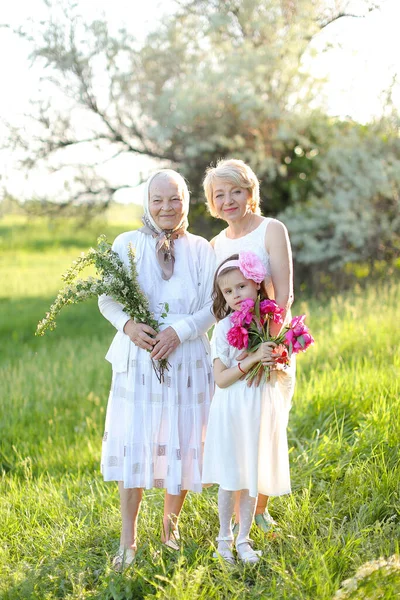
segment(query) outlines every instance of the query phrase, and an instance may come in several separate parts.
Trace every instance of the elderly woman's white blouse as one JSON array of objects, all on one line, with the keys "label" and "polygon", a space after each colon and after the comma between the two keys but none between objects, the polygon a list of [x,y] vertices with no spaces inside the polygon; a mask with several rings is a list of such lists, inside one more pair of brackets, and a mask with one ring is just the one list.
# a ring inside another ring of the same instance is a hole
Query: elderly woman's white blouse
[{"label": "elderly woman's white blouse", "polygon": [[[204,238],[188,233],[175,240],[175,257],[174,274],[167,282],[161,278],[161,270],[156,257],[154,238],[137,230],[120,234],[114,242],[113,247],[125,264],[129,267],[128,247],[131,242],[135,249],[139,284],[149,300],[151,310],[157,320],[163,311],[164,302],[169,304],[168,316],[163,319],[162,330],[171,325],[176,332],[181,343],[204,335],[215,321],[211,311],[212,302],[211,298],[212,286],[215,269],[215,256],[211,246]],[[105,358],[110,361],[115,372],[126,372],[131,344],[129,337],[123,333],[124,326],[130,317],[117,302],[108,296],[104,295],[99,298],[99,308],[104,317],[110,321],[118,331]]]},{"label": "elderly woman's white blouse", "polygon": [[210,348],[206,333],[215,320],[211,312],[211,291],[215,266],[215,257],[211,245],[203,238],[187,233],[175,241],[175,258],[174,273],[168,281],[163,280],[160,266],[155,253],[155,238],[139,231],[123,233],[116,240],[113,247],[128,267],[128,250],[129,242],[135,247],[139,283],[157,320],[166,302],[170,309],[161,327],[173,326],[181,342],[168,358],[169,366],[164,382],[160,383],[153,370],[149,353],[135,345],[122,330],[130,316],[111,297],[103,296],[98,300],[101,312],[118,330],[106,358],[112,363],[113,375],[107,410],[102,449],[101,470],[105,480],[123,481],[126,488],[165,488],[171,494],[179,494],[183,490],[201,492],[202,452],[210,403],[213,391]]}]

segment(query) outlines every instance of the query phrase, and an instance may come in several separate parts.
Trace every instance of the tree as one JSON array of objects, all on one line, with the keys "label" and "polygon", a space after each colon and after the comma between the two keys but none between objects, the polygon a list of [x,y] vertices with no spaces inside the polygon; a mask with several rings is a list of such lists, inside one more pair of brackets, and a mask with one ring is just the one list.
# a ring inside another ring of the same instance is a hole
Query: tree
[{"label": "tree", "polygon": [[[161,165],[177,167],[190,181],[194,201],[199,201],[194,210],[198,232],[208,224],[201,193],[201,182],[205,167],[219,158],[229,155],[242,158],[250,163],[262,181],[262,195],[268,199],[264,212],[275,212],[300,197],[292,190],[282,194],[274,193],[272,184],[280,179],[285,183],[284,158],[292,158],[292,170],[302,157],[295,154],[295,147],[301,147],[307,153],[313,149],[313,140],[309,133],[309,108],[317,84],[302,67],[302,58],[308,52],[310,40],[336,19],[348,16],[349,1],[320,0],[182,0],[173,15],[162,20],[141,46],[126,29],[112,35],[105,21],[97,20],[87,25],[80,16],[76,4],[53,4],[47,0],[49,19],[39,27],[35,24],[18,32],[32,43],[32,60],[44,62],[48,74],[44,85],[53,98],[39,101],[34,116],[35,132],[29,141],[16,127],[10,130],[10,146],[24,150],[23,166],[29,170],[44,163],[56,171],[76,162],[72,149],[82,149],[85,156],[101,157],[100,162],[116,160],[123,154],[148,157]],[[99,175],[99,168],[94,158],[94,164],[85,164],[65,191],[65,202],[87,202],[94,198],[104,205],[125,182],[111,183]],[[364,12],[376,7],[376,3],[363,0]],[[297,177],[296,182],[300,191],[312,178],[305,184]]]},{"label": "tree", "polygon": [[387,119],[383,119],[369,126],[363,126],[350,122],[342,123],[331,130],[334,135],[326,149],[319,156],[318,173],[315,180],[314,191],[303,205],[297,204],[289,207],[279,215],[289,229],[296,263],[295,268],[297,282],[307,283],[314,292],[322,289],[342,287],[347,281],[352,282],[350,266],[364,264],[365,275],[370,275],[384,263],[386,274],[400,254],[400,141],[398,135],[398,119],[395,126]]}]

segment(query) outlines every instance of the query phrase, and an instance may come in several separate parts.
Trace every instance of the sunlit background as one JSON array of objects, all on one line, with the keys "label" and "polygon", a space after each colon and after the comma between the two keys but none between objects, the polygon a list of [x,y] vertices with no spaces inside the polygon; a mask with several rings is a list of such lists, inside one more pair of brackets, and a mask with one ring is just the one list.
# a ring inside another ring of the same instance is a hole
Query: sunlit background
[{"label": "sunlit background", "polygon": [[[245,600],[397,598],[400,587],[400,454],[400,139],[399,134],[400,0],[1,0],[0,17],[0,597],[9,600],[98,599]],[[33,334],[65,282],[60,276],[104,234],[111,243],[120,233],[141,227],[140,182],[159,165],[172,166],[187,178],[191,191],[189,231],[210,239],[227,224],[206,213],[202,184],[205,169],[223,156],[245,159],[260,179],[262,214],[282,220],[289,232],[293,253],[295,286],[293,314],[305,314],[316,344],[298,356],[295,394],[287,431],[293,494],[271,499],[270,512],[280,525],[275,538],[253,527],[251,536],[264,554],[258,567],[224,569],[213,557],[218,518],[216,489],[189,495],[180,522],[182,551],[174,553],[160,544],[163,490],[147,490],[139,522],[137,560],[133,568],[120,575],[110,567],[119,545],[120,519],[117,486],[103,481],[98,464],[112,369],[104,357],[116,330],[98,313],[97,298],[64,308],[55,330],[39,338]]]},{"label": "sunlit background", "polygon": [[[348,117],[360,123],[367,123],[384,113],[388,89],[392,86],[392,99],[396,106],[400,106],[400,93],[398,84],[393,85],[400,72],[400,46],[398,40],[398,24],[400,20],[400,2],[396,0],[381,0],[378,8],[363,16],[345,17],[331,24],[316,35],[310,46],[310,52],[303,62],[302,67],[324,81],[322,92],[315,96],[314,105],[319,106],[330,115],[342,118]],[[33,64],[30,58],[31,46],[8,28],[0,30],[0,77],[3,84],[0,96],[0,109],[1,119],[14,125],[20,123],[24,116],[30,112],[30,102],[49,90],[41,80],[46,71],[39,60]],[[87,21],[102,17],[108,22],[111,31],[116,31],[124,25],[138,40],[143,41],[147,33],[157,28],[164,14],[171,14],[178,7],[174,0],[148,0],[144,2],[128,0],[78,0],[79,11]],[[21,199],[54,194],[63,186],[65,172],[49,177],[47,170],[34,170],[24,175],[16,166],[17,153],[12,154],[7,150],[1,153],[0,174],[10,193]],[[49,14],[48,6],[41,0],[16,0],[1,4],[1,23],[17,28],[30,19],[37,21],[46,20]],[[145,158],[120,157],[118,161],[101,168],[102,174],[136,185],[152,166],[152,162]],[[121,202],[140,202],[140,190],[119,190],[114,199]],[[350,2],[348,13],[357,15],[357,10],[363,7],[363,1]],[[87,153],[76,150],[74,160],[85,162],[88,158]],[[26,123],[26,137],[30,134],[29,123]],[[5,134],[3,125],[1,130],[3,142]],[[62,98],[56,98],[55,102],[62,102]]]}]

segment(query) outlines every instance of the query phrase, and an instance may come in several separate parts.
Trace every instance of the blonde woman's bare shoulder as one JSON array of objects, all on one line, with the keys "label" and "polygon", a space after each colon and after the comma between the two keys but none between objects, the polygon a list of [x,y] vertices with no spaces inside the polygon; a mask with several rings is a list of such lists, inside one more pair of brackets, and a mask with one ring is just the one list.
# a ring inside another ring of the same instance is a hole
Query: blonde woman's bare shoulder
[{"label": "blonde woman's bare shoulder", "polygon": [[278,235],[283,234],[281,233],[286,234],[287,230],[287,229],[283,222],[278,220],[274,218],[270,218],[267,228],[268,233],[270,234],[272,233]]},{"label": "blonde woman's bare shoulder", "polygon": [[275,248],[281,245],[285,245],[286,246],[289,242],[289,238],[287,229],[283,222],[282,222],[277,219],[272,218],[268,224],[266,231],[265,238],[265,245],[268,252],[271,248]]}]

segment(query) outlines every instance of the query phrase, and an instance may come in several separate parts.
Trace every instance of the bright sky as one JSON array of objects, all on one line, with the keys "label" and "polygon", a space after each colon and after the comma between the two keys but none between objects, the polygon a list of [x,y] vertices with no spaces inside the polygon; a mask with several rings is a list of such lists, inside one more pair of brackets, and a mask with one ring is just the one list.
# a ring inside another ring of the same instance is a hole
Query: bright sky
[{"label": "bright sky", "polygon": [[381,8],[370,13],[364,18],[343,18],[330,25],[319,34],[315,47],[322,47],[326,41],[339,46],[326,52],[321,52],[313,59],[311,70],[315,75],[328,78],[325,89],[328,113],[342,117],[347,116],[364,123],[381,114],[382,106],[382,91],[387,90],[396,74],[399,78],[394,94],[394,99],[400,110],[400,47],[398,30],[400,21],[400,0],[381,0]]},{"label": "bright sky", "polygon": [[[309,65],[314,74],[327,79],[325,90],[327,111],[333,115],[350,117],[361,122],[366,122],[382,112],[382,93],[390,84],[394,75],[400,76],[400,45],[398,41],[398,25],[400,21],[400,0],[381,0],[381,8],[360,19],[347,18],[339,20],[322,31],[313,43],[318,54]],[[29,112],[29,99],[36,94],[43,71],[39,67],[30,68],[28,59],[29,45],[7,30],[0,28],[0,79],[3,83],[0,95],[0,117],[17,125],[21,114]],[[103,11],[112,27],[127,26],[138,38],[150,29],[155,20],[174,4],[169,0],[79,0],[78,4],[81,11],[91,19]],[[0,176],[9,179],[9,188],[18,197],[30,196],[36,192],[41,194],[46,187],[45,181],[50,179],[43,173],[38,173],[25,182],[14,170],[9,154],[1,152]],[[0,23],[8,23],[14,26],[22,24],[26,18],[45,19],[48,11],[42,0],[13,0],[6,2],[2,0]],[[125,183],[135,185],[140,170],[146,170],[146,162],[135,158],[135,166],[132,170],[132,163],[121,161],[119,169],[131,172],[132,180]],[[327,41],[340,46],[324,52],[320,51]],[[400,109],[400,94],[398,85],[394,97]],[[125,198],[132,200],[132,191],[125,192]],[[63,175],[59,175],[58,185],[62,183]]]}]

